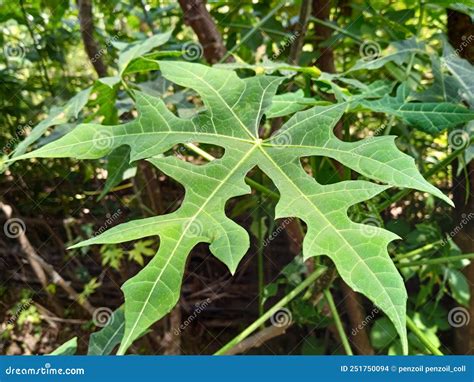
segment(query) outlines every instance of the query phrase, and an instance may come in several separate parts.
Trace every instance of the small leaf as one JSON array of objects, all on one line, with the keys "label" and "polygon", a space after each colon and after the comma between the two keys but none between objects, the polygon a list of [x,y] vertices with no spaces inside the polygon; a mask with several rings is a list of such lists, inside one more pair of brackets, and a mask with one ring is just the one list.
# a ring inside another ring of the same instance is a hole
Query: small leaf
[{"label": "small leaf", "polygon": [[26,148],[35,142],[46,132],[49,127],[65,123],[72,117],[77,118],[78,115],[87,102],[92,88],[90,87],[80,92],[72,98],[62,107],[53,107],[50,112],[47,118],[34,127],[28,136],[23,141],[19,143],[14,152],[11,158],[15,158],[26,152]]},{"label": "small leaf", "polygon": [[109,355],[122,339],[125,326],[123,308],[119,308],[110,316],[108,324],[100,330],[92,334],[91,335],[89,340],[88,355]]},{"label": "small leaf", "polygon": [[[119,74],[123,75],[131,61],[149,52],[153,49],[164,44],[168,41],[171,36],[171,31],[165,33],[157,34],[144,40],[131,43],[122,48],[119,54],[119,59],[118,63],[119,69]],[[117,46],[116,44],[113,45]]]},{"label": "small leaf", "polygon": [[63,344],[56,349],[48,355],[62,356],[73,355],[76,353],[77,347],[77,337],[74,337]]}]

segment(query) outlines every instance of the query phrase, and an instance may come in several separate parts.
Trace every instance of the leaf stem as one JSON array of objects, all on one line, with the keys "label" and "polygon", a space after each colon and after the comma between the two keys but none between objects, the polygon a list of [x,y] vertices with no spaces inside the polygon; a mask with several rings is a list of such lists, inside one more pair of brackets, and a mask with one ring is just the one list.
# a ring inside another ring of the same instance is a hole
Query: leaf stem
[{"label": "leaf stem", "polygon": [[336,326],[336,328],[340,337],[345,351],[347,355],[354,355],[351,348],[346,334],[343,327],[341,319],[339,315],[332,295],[329,288],[323,290],[323,293],[327,301]]},{"label": "leaf stem", "polygon": [[280,300],[271,308],[266,313],[261,316],[243,331],[235,337],[215,353],[215,355],[225,355],[227,351],[235,346],[246,338],[256,330],[284,306],[288,304],[291,301],[299,294],[308,287],[313,284],[315,280],[322,276],[327,269],[326,267],[320,267],[312,273],[299,285]]},{"label": "leaf stem", "polygon": [[443,242],[443,240],[438,240],[438,241],[431,243],[428,244],[424,246],[420,247],[408,252],[399,254],[395,256],[395,260],[406,259],[404,258],[412,257],[430,250],[432,249]]},{"label": "leaf stem", "polygon": [[286,0],[284,0],[279,3],[263,18],[250,30],[246,33],[244,37],[242,37],[240,41],[225,54],[219,61],[219,63],[225,62],[230,55],[235,51],[251,37],[259,28],[263,25],[277,12],[286,4]]},{"label": "leaf stem", "polygon": [[424,333],[420,330],[409,316],[407,316],[406,319],[407,328],[412,331],[412,332],[426,347],[433,355],[443,355],[443,353],[437,349],[435,345],[428,339]]},{"label": "leaf stem", "polygon": [[401,263],[403,264],[398,263],[397,266],[399,268],[413,267],[417,266],[428,265],[441,264],[448,263],[460,260],[469,259],[473,259],[474,257],[474,253],[470,253],[466,254],[458,255],[438,258],[421,260],[408,263]]}]

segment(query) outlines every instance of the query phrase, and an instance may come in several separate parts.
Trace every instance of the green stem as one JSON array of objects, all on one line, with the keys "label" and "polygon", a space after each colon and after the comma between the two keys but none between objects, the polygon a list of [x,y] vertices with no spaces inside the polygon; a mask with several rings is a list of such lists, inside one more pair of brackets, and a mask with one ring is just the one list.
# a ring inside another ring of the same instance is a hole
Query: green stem
[{"label": "green stem", "polygon": [[353,355],[348,339],[343,327],[342,322],[339,315],[332,295],[328,287],[323,292],[325,297],[327,301],[336,326],[336,328],[340,337],[345,351],[347,355]]},{"label": "green stem", "polygon": [[412,331],[412,332],[426,347],[433,355],[443,355],[443,353],[438,350],[426,336],[416,325],[408,315],[406,319],[407,328]]},{"label": "green stem", "polygon": [[228,351],[246,338],[256,330],[284,306],[286,305],[305,289],[314,283],[314,281],[322,275],[326,271],[327,267],[320,267],[312,273],[300,284],[294,289],[275,304],[274,306],[261,316],[243,331],[235,337],[214,354],[217,355],[224,355]]},{"label": "green stem", "polygon": [[361,43],[363,42],[363,39],[356,35],[351,33],[344,29],[343,29],[332,23],[315,17],[310,17],[310,20],[316,23],[327,27],[347,36]]},{"label": "green stem", "polygon": [[220,63],[225,62],[227,58],[243,44],[263,25],[278,11],[285,5],[286,1],[287,0],[283,0],[274,8],[263,18],[248,32],[245,35],[236,45],[225,54],[219,62]]},{"label": "green stem", "polygon": [[[256,216],[257,220],[258,238],[257,260],[258,262],[258,296],[259,316],[264,315],[264,290],[265,286],[264,263],[264,242],[263,223],[262,219],[263,217],[261,213],[262,209],[257,207]],[[261,194],[257,195],[259,205],[262,205],[263,199]],[[261,172],[259,172],[258,176],[260,183],[263,183],[263,177]],[[262,330],[264,326],[262,323]]]},{"label": "green stem", "polygon": [[[420,13],[419,17],[417,30],[416,37],[417,38],[420,36],[423,22],[424,12],[424,5],[422,1],[420,0],[419,3],[419,11]],[[410,75],[414,63],[415,55],[416,57],[416,52],[415,52],[411,54],[411,55],[409,63],[406,69],[406,79],[408,79]]]},{"label": "green stem", "polygon": [[406,259],[404,258],[412,257],[430,250],[432,249],[443,242],[443,240],[438,240],[438,241],[431,243],[428,244],[424,246],[413,250],[406,253],[403,253],[395,256],[395,260]]},{"label": "green stem", "polygon": [[431,259],[421,260],[408,263],[398,264],[397,263],[397,268],[401,268],[421,266],[426,265],[443,264],[466,259],[473,259],[474,257],[474,253],[468,253],[470,254],[465,254],[453,256]]}]

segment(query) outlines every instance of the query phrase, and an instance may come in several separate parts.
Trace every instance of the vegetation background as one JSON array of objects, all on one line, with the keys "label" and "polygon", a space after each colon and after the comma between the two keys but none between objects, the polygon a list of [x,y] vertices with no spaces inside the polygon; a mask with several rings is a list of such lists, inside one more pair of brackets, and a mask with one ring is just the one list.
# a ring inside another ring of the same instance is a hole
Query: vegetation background
[{"label": "vegetation background", "polygon": [[[298,99],[288,103],[303,108],[315,101],[332,102],[356,89],[370,92],[369,84],[382,80],[393,85],[385,95],[396,103],[396,97],[404,97],[403,102],[450,103],[466,109],[473,107],[474,9],[473,1],[291,0],[282,1],[124,0],[1,0],[1,32],[0,76],[1,82],[0,145],[2,149],[0,267],[0,354],[47,354],[77,336],[77,354],[90,352],[90,334],[108,325],[113,311],[124,303],[120,286],[142,268],[156,252],[159,242],[157,236],[128,243],[65,249],[70,246],[128,220],[175,211],[183,198],[184,188],[145,160],[128,164],[129,152],[123,148],[103,159],[83,161],[51,158],[6,162],[16,153],[46,145],[85,121],[118,124],[137,117],[131,88],[165,99],[180,116],[191,116],[203,103],[192,90],[173,88],[161,75],[155,61],[162,56],[189,62],[249,64],[258,74],[279,63],[286,63],[279,72],[297,71],[285,84],[285,91],[298,92]],[[437,109],[428,110],[436,119],[414,120],[400,112],[400,104],[382,104],[379,108],[367,106],[344,116],[336,128],[336,134],[348,142],[372,136],[396,135],[398,148],[413,157],[422,175],[456,202],[455,209],[432,196],[409,190],[392,190],[351,211],[355,220],[395,232],[403,239],[390,244],[389,252],[402,275],[408,292],[409,341],[411,354],[471,354],[474,350],[474,267],[469,260],[474,257],[473,161],[472,122],[440,116]],[[302,229],[297,219],[274,220],[275,198],[256,189],[250,195],[230,200],[226,213],[251,233],[251,247],[233,277],[224,265],[210,254],[208,245],[199,244],[188,258],[179,304],[128,350],[137,354],[213,354],[268,311],[273,304],[303,282],[315,264],[301,260]],[[244,342],[234,341],[225,351],[232,354],[401,354],[400,339],[387,317],[362,295],[354,293],[333,270],[253,329]],[[304,166],[324,185],[358,176],[337,162],[324,158],[304,159]],[[173,149],[175,156],[198,164],[223,154],[218,146],[207,145],[189,147],[180,145]],[[256,169],[248,176],[274,191],[273,183]],[[284,114],[271,120],[271,129],[276,130],[288,117]],[[172,35],[163,43],[157,43],[153,36],[170,31]],[[141,44],[137,55],[126,58],[127,48]],[[345,77],[319,77],[321,72]]]}]

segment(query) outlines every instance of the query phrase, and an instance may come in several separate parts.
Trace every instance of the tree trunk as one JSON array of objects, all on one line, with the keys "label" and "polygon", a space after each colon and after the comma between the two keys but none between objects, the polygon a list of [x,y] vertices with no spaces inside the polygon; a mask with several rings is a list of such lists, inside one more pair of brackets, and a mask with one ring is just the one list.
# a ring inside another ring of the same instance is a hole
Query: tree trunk
[{"label": "tree trunk", "polygon": [[80,29],[82,38],[86,52],[95,70],[99,77],[103,77],[107,76],[107,68],[102,59],[102,51],[93,36],[94,30],[92,8],[92,0],[77,0],[79,11]]},{"label": "tree trunk", "polygon": [[[315,63],[316,66],[323,71],[331,73],[335,73],[336,69],[335,68],[333,51],[331,47],[322,47],[321,42],[327,41],[331,36],[332,30],[324,25],[314,24],[315,38],[314,46],[318,48],[319,55]],[[328,21],[329,19],[331,8],[331,1],[325,0],[313,0],[312,11],[312,16],[321,20]]]},{"label": "tree trunk", "polygon": [[227,51],[220,33],[217,28],[215,23],[207,9],[204,0],[178,0],[183,12],[185,24],[191,27],[196,34],[200,43],[203,48],[203,53],[206,61],[212,64],[217,62],[223,58]]},{"label": "tree trunk", "polygon": [[[461,221],[470,213],[474,212],[474,199],[472,190],[474,190],[474,163],[472,162],[468,165],[467,174],[463,171],[458,175],[456,175],[458,169],[461,164],[458,161],[453,163],[452,171],[453,177],[452,186],[453,200],[456,206],[453,218],[455,226],[462,226],[463,228],[453,239],[463,253],[470,253],[474,252],[474,224],[472,220],[466,225],[461,225]],[[474,35],[474,25],[469,16],[452,10],[447,9],[447,26],[449,42],[458,51],[460,56],[466,59],[472,64],[474,64],[474,45],[470,44],[464,47],[465,38]],[[474,261],[465,269],[465,275],[469,283],[471,296],[469,306],[470,319],[466,326],[462,326],[456,330],[456,352],[460,354],[474,354]]]}]

